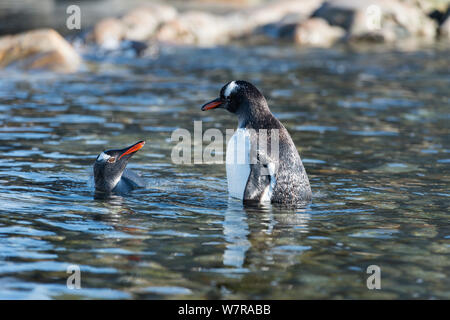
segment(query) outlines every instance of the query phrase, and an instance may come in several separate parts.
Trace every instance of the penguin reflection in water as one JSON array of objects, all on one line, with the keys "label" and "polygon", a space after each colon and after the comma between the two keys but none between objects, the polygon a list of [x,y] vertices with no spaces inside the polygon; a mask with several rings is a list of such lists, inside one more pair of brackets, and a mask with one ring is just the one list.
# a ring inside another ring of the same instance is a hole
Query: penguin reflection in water
[{"label": "penguin reflection in water", "polygon": [[[308,203],[312,197],[309,180],[297,150],[288,132],[276,117],[271,113],[266,100],[259,90],[249,82],[243,81],[231,81],[222,88],[218,98],[209,102],[202,106],[202,111],[218,108],[224,108],[238,117],[238,128],[228,143],[226,153],[226,167],[229,195],[247,201],[268,202],[286,204]],[[278,152],[273,152],[273,138]]]},{"label": "penguin reflection in water", "polygon": [[100,196],[108,195],[112,193],[122,195],[127,193],[134,189],[138,188],[145,187],[145,182],[141,177],[132,171],[126,168],[128,162],[133,155],[144,146],[145,142],[144,141],[140,141],[132,145],[123,149],[115,149],[104,151],[98,155],[93,167],[96,196]]}]

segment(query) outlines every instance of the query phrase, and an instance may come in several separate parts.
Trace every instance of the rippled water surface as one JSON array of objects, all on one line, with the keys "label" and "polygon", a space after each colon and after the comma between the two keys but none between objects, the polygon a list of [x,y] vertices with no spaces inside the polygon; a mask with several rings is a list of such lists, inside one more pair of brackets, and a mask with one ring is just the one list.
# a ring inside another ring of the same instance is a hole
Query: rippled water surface
[{"label": "rippled water surface", "polygon": [[[232,47],[211,49],[165,48],[156,58],[90,57],[84,71],[73,75],[60,75],[2,70],[0,78],[0,298],[285,298],[289,299],[312,298],[450,298],[449,160],[449,96],[450,80],[448,50],[426,49],[410,52],[398,52],[386,49],[376,53],[335,50],[328,51],[270,47],[243,48]],[[171,132],[178,127],[193,131],[193,120],[203,120],[203,128],[236,128],[236,118],[222,110],[200,112],[200,105],[217,95],[224,82],[243,78],[255,83],[265,94],[273,111],[287,127],[304,161],[314,193],[313,203],[306,208],[246,207],[227,196],[224,164],[176,165],[171,162]],[[96,155],[105,148],[124,147],[142,139],[148,142],[128,165],[148,180],[149,188],[133,192],[128,196],[96,201],[88,181]],[[66,288],[66,267],[73,264],[81,266],[81,290]],[[381,290],[367,290],[368,265],[378,265],[381,269]]]}]

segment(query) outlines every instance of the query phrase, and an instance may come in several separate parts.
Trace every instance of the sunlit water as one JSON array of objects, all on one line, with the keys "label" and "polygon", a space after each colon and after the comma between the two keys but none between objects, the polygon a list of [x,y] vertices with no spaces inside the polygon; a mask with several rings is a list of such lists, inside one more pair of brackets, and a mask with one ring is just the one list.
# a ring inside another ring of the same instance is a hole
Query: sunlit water
[{"label": "sunlit water", "polygon": [[[0,298],[213,298],[217,299],[246,298],[357,298],[450,298],[449,160],[449,93],[450,83],[448,50],[425,49],[414,52],[397,52],[389,50],[373,53],[338,50],[304,50],[274,47],[210,49],[163,49],[156,58],[108,57],[90,57],[85,70],[71,76],[3,70],[0,77]],[[200,112],[200,105],[216,96],[222,85],[232,79],[246,79],[256,84],[267,97],[272,110],[287,127],[303,159],[314,193],[313,203],[305,208],[247,207],[227,196],[224,164],[176,165],[171,160],[171,132],[178,127],[193,131],[193,121],[203,121],[203,128],[236,128],[236,118],[223,110]],[[94,158],[105,148],[124,147],[142,139],[148,142],[128,165],[147,179],[149,186],[126,196],[97,201],[88,182]],[[381,269],[381,290],[369,290],[366,285],[368,265],[378,265]],[[67,289],[67,267],[74,264],[81,267],[81,290]]]}]

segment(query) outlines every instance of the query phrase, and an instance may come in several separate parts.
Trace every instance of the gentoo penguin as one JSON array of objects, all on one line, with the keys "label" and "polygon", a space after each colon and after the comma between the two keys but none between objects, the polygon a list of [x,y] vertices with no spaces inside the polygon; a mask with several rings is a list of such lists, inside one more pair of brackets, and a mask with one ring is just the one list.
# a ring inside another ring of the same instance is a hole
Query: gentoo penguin
[{"label": "gentoo penguin", "polygon": [[96,192],[105,193],[111,193],[124,194],[139,187],[144,187],[145,185],[144,181],[137,174],[126,168],[126,166],[130,158],[145,145],[145,141],[140,141],[132,145],[123,149],[117,149],[104,151],[98,155],[93,167],[94,175],[94,179]]},{"label": "gentoo penguin", "polygon": [[271,113],[266,100],[259,90],[249,82],[243,81],[231,81],[221,89],[219,98],[207,103],[202,106],[202,111],[218,108],[223,108],[238,116],[238,128],[227,144],[226,159],[226,168],[229,194],[233,197],[247,201],[270,202],[274,203],[291,204],[310,202],[312,195],[309,180],[297,150],[288,132],[276,117]]}]

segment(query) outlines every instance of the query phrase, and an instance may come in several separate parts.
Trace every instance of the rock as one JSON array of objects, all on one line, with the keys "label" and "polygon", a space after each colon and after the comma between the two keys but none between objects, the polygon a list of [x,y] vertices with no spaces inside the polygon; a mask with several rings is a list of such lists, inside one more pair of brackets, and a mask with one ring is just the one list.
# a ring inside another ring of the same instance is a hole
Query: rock
[{"label": "rock", "polygon": [[389,42],[410,37],[415,37],[427,39],[435,39],[437,27],[436,23],[425,14],[419,7],[407,2],[400,2],[397,0],[379,0],[375,1],[371,0],[362,0],[358,1],[344,0],[329,0],[313,13],[313,17],[319,17],[327,20],[329,24],[342,27],[348,32],[348,38],[356,40],[378,39],[379,40]]},{"label": "rock", "polygon": [[26,32],[16,35],[0,37],[0,67],[15,65],[21,68],[28,69],[45,69],[60,72],[75,72],[79,67],[81,63],[81,58],[69,43],[58,33],[52,29],[40,29]]},{"label": "rock", "polygon": [[148,5],[144,7],[135,9],[126,14],[121,20],[125,26],[125,37],[127,40],[142,41],[146,41],[153,35],[160,24],[174,19],[177,15],[176,9],[172,7],[164,5],[152,4],[154,5]]},{"label": "rock", "polygon": [[95,43],[105,49],[111,50],[116,49],[120,46],[120,42],[123,40],[126,30],[124,25],[121,20],[114,18],[106,18],[97,23],[94,28],[93,32],[93,36]]},{"label": "rock", "polygon": [[334,26],[330,26],[324,19],[318,18],[311,18],[300,24],[296,27],[294,38],[297,44],[318,47],[328,47],[332,45],[337,41],[345,36],[345,30],[340,27]]},{"label": "rock", "polygon": [[222,44],[228,41],[230,37],[225,19],[223,17],[199,11],[189,11],[163,24],[156,34],[156,39],[160,41],[173,43],[206,46]]}]

